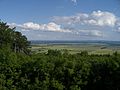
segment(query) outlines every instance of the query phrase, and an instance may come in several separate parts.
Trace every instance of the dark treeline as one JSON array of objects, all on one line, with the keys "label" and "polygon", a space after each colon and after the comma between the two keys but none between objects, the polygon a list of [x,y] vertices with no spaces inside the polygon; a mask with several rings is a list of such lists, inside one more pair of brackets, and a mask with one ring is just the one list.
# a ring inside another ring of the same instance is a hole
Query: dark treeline
[{"label": "dark treeline", "polygon": [[103,90],[120,90],[120,55],[116,52],[112,55],[90,55],[85,51],[81,52],[77,54],[70,54],[66,51],[62,54],[61,51],[55,50],[50,50],[49,49],[47,53],[40,53],[34,54],[36,53],[30,53],[30,50],[28,49],[29,43],[26,37],[21,34],[20,32],[16,32],[14,28],[12,30],[8,25],[7,27],[6,23],[1,22],[0,25],[0,90]]}]

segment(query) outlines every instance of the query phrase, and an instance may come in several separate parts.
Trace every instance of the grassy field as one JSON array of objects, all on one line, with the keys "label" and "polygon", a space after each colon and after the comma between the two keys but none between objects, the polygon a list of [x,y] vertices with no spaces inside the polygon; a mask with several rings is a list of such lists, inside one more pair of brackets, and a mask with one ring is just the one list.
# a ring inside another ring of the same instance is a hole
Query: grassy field
[{"label": "grassy field", "polygon": [[118,51],[120,54],[120,46],[114,46],[100,45],[86,45],[82,44],[84,45],[81,44],[77,45],[73,44],[75,45],[69,44],[62,45],[61,43],[61,45],[57,44],[41,44],[39,45],[33,45],[31,46],[31,50],[36,53],[45,53],[50,49],[55,50],[55,49],[63,51],[68,50],[68,52],[72,54],[79,53],[82,51],[88,51],[90,55],[91,54],[111,54],[115,52],[116,51]]}]

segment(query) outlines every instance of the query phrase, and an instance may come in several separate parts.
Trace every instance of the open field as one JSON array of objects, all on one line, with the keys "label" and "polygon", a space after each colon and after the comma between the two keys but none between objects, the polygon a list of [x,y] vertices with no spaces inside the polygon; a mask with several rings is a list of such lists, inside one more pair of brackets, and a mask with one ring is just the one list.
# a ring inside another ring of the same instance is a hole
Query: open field
[{"label": "open field", "polygon": [[94,44],[41,44],[37,45],[33,45],[31,46],[31,50],[36,53],[45,53],[50,49],[54,50],[58,49],[56,50],[61,50],[63,52],[66,50],[70,53],[72,54],[79,53],[82,51],[88,51],[89,54],[111,54],[115,52],[116,50],[119,54],[120,52],[120,46],[116,46],[102,45],[103,44],[100,45],[96,44],[98,45]]}]

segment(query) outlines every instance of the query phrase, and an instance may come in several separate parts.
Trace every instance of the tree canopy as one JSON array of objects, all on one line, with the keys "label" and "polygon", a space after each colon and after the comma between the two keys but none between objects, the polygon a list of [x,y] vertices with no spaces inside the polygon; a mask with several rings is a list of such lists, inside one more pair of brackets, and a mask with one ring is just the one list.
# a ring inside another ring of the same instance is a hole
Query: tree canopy
[{"label": "tree canopy", "polygon": [[11,27],[6,24],[8,23],[0,22],[0,46],[1,48],[5,46],[6,46],[10,47],[12,51],[17,52],[22,52],[28,54],[29,52],[28,47],[30,43],[27,39],[26,36],[22,35],[21,32],[15,31],[15,27],[13,28],[9,28]]}]

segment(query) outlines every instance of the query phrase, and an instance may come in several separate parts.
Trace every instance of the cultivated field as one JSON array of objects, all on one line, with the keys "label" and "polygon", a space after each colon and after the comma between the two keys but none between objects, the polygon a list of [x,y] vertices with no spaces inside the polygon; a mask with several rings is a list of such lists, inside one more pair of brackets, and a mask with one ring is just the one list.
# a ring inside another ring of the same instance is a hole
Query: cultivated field
[{"label": "cultivated field", "polygon": [[79,53],[82,51],[88,51],[89,54],[111,54],[115,52],[116,50],[119,54],[120,52],[120,46],[114,46],[104,45],[100,45],[96,44],[98,45],[90,44],[40,44],[38,45],[33,45],[31,46],[31,50],[36,53],[45,53],[50,49],[54,50],[58,49],[56,50],[61,50],[63,52],[66,50],[70,53],[72,54]]}]

